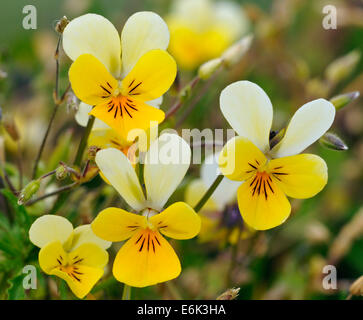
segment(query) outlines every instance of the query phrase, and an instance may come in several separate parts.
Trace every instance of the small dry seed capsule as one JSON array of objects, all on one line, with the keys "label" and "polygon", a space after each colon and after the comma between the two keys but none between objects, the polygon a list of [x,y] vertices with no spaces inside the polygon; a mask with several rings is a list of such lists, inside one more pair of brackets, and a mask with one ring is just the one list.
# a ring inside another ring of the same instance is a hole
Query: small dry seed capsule
[{"label": "small dry seed capsule", "polygon": [[68,24],[70,21],[66,18],[68,17],[64,16],[57,22],[55,29],[58,33],[62,34],[65,28]]},{"label": "small dry seed capsule", "polygon": [[60,165],[56,170],[56,179],[60,181],[65,179],[68,175],[68,171],[66,167],[64,165]]},{"label": "small dry seed capsule", "polygon": [[327,132],[321,137],[319,141],[321,145],[322,145],[325,147],[333,150],[342,151],[348,150],[348,147],[339,136],[333,133],[329,132]]}]

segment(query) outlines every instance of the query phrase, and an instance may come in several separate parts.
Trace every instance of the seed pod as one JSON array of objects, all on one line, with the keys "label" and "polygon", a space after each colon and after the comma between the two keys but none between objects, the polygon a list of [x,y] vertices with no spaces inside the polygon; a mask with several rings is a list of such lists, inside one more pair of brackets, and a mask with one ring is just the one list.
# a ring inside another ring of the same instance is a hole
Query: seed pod
[{"label": "seed pod", "polygon": [[247,35],[234,44],[230,47],[223,53],[221,57],[226,67],[230,67],[234,65],[240,61],[241,59],[249,49],[251,45],[253,39],[253,35]]},{"label": "seed pod", "polygon": [[223,60],[221,58],[217,58],[208,61],[200,66],[198,70],[198,75],[201,79],[205,80],[209,79],[222,64]]},{"label": "seed pod", "polygon": [[320,144],[327,148],[334,150],[340,151],[344,151],[348,150],[348,147],[341,138],[337,135],[333,133],[329,132],[327,132],[319,140]]},{"label": "seed pod", "polygon": [[218,296],[216,300],[234,300],[238,296],[240,289],[241,288],[230,288],[219,296]]},{"label": "seed pod", "polygon": [[339,95],[334,97],[330,99],[330,102],[335,106],[336,110],[338,110],[344,107],[354,100],[358,98],[360,96],[360,92],[358,91],[348,93]]},{"label": "seed pod", "polygon": [[24,187],[20,194],[18,198],[18,204],[21,205],[27,202],[39,189],[40,185],[40,181],[38,180],[33,180]]}]

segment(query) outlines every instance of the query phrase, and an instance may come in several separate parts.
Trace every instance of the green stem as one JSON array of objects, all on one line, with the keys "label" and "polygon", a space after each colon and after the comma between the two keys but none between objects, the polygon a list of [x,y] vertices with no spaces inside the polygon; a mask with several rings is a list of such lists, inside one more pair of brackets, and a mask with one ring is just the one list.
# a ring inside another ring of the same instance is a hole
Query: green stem
[{"label": "green stem", "polygon": [[201,199],[194,208],[194,210],[197,212],[201,210],[202,208],[212,195],[216,189],[223,179],[225,177],[222,175],[218,175],[214,182],[213,183]]},{"label": "green stem", "polygon": [[122,296],[122,300],[131,300],[131,286],[130,286],[126,284],[124,284],[123,292]]},{"label": "green stem", "polygon": [[75,166],[80,166],[82,159],[83,154],[86,147],[88,138],[92,129],[95,119],[95,117],[91,115],[88,121],[87,126],[85,130],[79,145],[78,149],[74,163]]}]

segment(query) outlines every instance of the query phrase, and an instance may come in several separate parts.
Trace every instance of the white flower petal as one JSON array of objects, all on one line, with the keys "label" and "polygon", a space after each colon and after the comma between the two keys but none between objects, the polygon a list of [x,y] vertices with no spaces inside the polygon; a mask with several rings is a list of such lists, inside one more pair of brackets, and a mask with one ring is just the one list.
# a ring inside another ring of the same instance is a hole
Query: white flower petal
[{"label": "white flower petal", "polygon": [[121,68],[121,47],[120,38],[118,32],[111,22],[102,16],[95,14],[86,14],[72,20],[66,27],[63,33],[63,47],[65,52],[72,60],[76,60],[81,55],[86,53],[91,54],[101,61],[114,76],[118,76]]},{"label": "white flower petal", "polygon": [[73,251],[81,245],[85,243],[93,243],[98,245],[102,248],[104,249],[108,249],[112,244],[112,242],[104,240],[96,236],[93,232],[90,224],[85,224],[87,225],[82,225],[74,229],[73,235],[72,246],[71,250]]},{"label": "white flower petal", "polygon": [[224,116],[231,126],[239,135],[248,139],[252,142],[263,152],[269,151],[269,135],[272,123],[273,111],[271,102],[264,90],[254,83],[247,81],[239,81],[227,86],[222,92],[220,98],[220,107]]},{"label": "white flower petal", "polygon": [[[219,210],[223,210],[225,206],[235,200],[236,200],[237,190],[242,183],[239,181],[233,181],[229,179],[225,177],[212,195],[212,198],[217,205]],[[204,183],[208,188],[212,185],[216,178],[220,173],[218,164],[218,160],[219,154],[213,155],[207,156],[201,168],[201,177]]]},{"label": "white flower petal", "polygon": [[[81,102],[75,115],[76,122],[82,127],[86,127],[89,119],[89,113],[92,109],[92,106],[87,104],[83,102]],[[93,127],[93,129],[106,129],[110,128],[107,124],[97,118],[96,117]]]},{"label": "white flower petal", "polygon": [[335,107],[328,101],[324,99],[318,99],[305,104],[296,111],[291,120],[286,130],[285,136],[283,138],[271,151],[271,155],[278,158],[297,154],[301,152],[321,137],[331,126],[334,120],[335,114]]},{"label": "white flower petal", "polygon": [[139,211],[145,208],[145,198],[137,176],[135,171],[128,159],[121,151],[113,148],[107,148],[97,152],[95,161],[102,173],[128,204],[134,209]]},{"label": "white flower petal", "polygon": [[138,60],[146,53],[151,50],[156,49],[166,50],[169,44],[169,39],[170,37],[168,27],[162,18],[158,15],[152,12],[137,12],[128,19],[122,31],[121,37],[122,49],[122,60],[123,68],[122,72],[123,76],[127,75],[135,65]]},{"label": "white flower petal", "polygon": [[60,216],[54,215],[43,215],[34,222],[31,227],[29,231],[29,237],[31,242],[35,245],[41,248],[51,242],[55,241],[59,241],[64,245],[67,241],[72,235],[73,231],[73,227],[71,223],[65,218]]},{"label": "white flower petal", "polygon": [[145,102],[149,105],[159,109],[163,101],[163,96],[160,96],[160,97],[150,101]]},{"label": "white flower petal", "polygon": [[165,133],[152,143],[149,150],[146,155],[144,169],[144,178],[147,194],[148,205],[155,210],[161,210],[171,195],[173,193],[184,177],[190,165],[191,153],[190,147],[185,140],[174,134]]}]

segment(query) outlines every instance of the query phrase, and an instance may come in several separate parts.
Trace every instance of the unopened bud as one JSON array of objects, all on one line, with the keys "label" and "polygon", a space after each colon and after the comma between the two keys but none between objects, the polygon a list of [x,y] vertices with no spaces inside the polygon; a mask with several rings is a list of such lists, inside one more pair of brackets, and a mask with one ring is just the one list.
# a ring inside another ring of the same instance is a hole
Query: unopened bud
[{"label": "unopened bud", "polygon": [[360,96],[360,92],[358,91],[348,93],[339,95],[334,97],[330,99],[330,102],[335,106],[336,110],[338,110],[344,107],[351,102],[356,99]]},{"label": "unopened bud", "polygon": [[241,59],[249,49],[251,45],[253,39],[253,35],[247,35],[227,49],[222,55],[221,57],[225,65],[228,67],[232,66],[239,62]]},{"label": "unopened bud", "polygon": [[355,281],[354,281],[349,290],[352,295],[359,296],[363,296],[363,276],[361,276]]},{"label": "unopened bud", "polygon": [[270,147],[271,149],[281,141],[285,134],[286,130],[285,128],[284,128],[277,132],[273,131],[270,132],[270,138],[269,136],[270,143]]},{"label": "unopened bud", "polygon": [[18,198],[18,204],[21,205],[27,202],[39,189],[40,185],[40,181],[38,180],[34,180],[32,181],[24,187],[20,194]]},{"label": "unopened bud", "polygon": [[330,82],[336,83],[344,79],[354,70],[360,59],[360,54],[359,52],[355,50],[342,57],[339,58],[332,62],[327,68],[325,73],[327,80],[332,81]]},{"label": "unopened bud", "polygon": [[92,161],[94,161],[96,156],[96,154],[100,149],[99,147],[95,146],[90,146],[88,149],[88,159]]},{"label": "unopened bud", "polygon": [[219,296],[218,296],[216,300],[233,300],[238,296],[240,289],[241,288],[231,288],[226,291]]},{"label": "unopened bud", "polygon": [[209,61],[208,61],[200,66],[198,71],[198,75],[201,79],[206,80],[210,78],[221,65],[223,61],[221,58],[217,58]]},{"label": "unopened bud", "polygon": [[20,138],[19,132],[15,122],[13,118],[4,117],[6,118],[3,120],[3,124],[4,128],[6,131],[14,141],[18,141]]},{"label": "unopened bud", "polygon": [[66,16],[63,16],[57,23],[55,28],[56,32],[60,33],[61,34],[62,34],[66,26],[68,25],[69,21]]},{"label": "unopened bud", "polygon": [[348,147],[341,138],[337,135],[333,133],[329,132],[327,132],[321,137],[319,141],[321,145],[329,149],[340,151],[343,151],[348,150]]},{"label": "unopened bud", "polygon": [[68,175],[68,171],[65,165],[61,164],[56,170],[56,179],[60,181],[65,179]]}]

